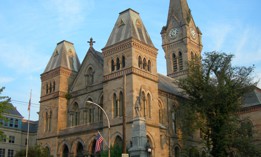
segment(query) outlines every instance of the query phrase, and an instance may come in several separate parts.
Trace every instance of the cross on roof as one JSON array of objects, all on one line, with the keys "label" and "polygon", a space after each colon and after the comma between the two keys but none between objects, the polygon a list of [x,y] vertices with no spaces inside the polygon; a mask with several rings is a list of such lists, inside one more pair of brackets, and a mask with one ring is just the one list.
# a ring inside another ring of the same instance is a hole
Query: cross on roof
[{"label": "cross on roof", "polygon": [[90,46],[91,48],[95,42],[95,40],[94,42],[92,37],[91,37],[89,42],[88,40],[88,42]]}]

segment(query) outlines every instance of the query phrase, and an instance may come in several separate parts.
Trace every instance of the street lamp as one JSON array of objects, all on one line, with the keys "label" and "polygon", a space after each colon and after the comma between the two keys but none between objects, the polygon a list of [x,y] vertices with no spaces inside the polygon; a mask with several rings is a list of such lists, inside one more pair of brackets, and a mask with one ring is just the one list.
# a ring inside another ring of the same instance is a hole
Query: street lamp
[{"label": "street lamp", "polygon": [[91,104],[92,104],[98,107],[102,110],[105,115],[107,119],[108,127],[108,157],[110,157],[110,122],[108,116],[103,108],[99,105],[91,101],[86,101],[86,103]]}]

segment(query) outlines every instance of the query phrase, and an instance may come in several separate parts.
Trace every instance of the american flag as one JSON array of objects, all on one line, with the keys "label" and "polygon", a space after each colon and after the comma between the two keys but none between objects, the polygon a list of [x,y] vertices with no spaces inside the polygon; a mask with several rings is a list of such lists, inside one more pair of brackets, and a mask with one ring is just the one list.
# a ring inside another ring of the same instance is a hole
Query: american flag
[{"label": "american flag", "polygon": [[95,153],[100,151],[101,149],[101,143],[103,142],[103,138],[100,134],[99,132],[96,137],[96,142],[95,149]]}]

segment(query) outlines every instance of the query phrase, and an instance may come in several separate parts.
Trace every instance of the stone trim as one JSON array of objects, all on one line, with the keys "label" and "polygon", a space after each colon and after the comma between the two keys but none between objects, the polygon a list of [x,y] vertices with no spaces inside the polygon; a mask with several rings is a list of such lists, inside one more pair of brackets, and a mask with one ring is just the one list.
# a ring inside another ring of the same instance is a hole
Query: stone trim
[{"label": "stone trim", "polygon": [[121,77],[125,74],[127,75],[131,74],[135,74],[143,77],[153,81],[158,82],[158,76],[152,74],[141,69],[133,67],[129,68],[127,68],[123,70],[118,71],[111,74],[105,75],[104,78],[104,82],[108,82],[107,81],[115,79]]},{"label": "stone trim", "polygon": [[69,77],[70,76],[73,74],[75,74],[77,73],[66,68],[60,67],[61,68],[57,68],[45,73],[41,74],[41,78],[42,82],[43,82],[49,79],[53,79],[56,75],[57,76],[61,75]]},{"label": "stone trim", "polygon": [[102,49],[103,52],[103,56],[106,57],[116,54],[116,53],[124,51],[125,49],[132,48],[136,48],[140,50],[145,53],[149,54],[155,57],[156,59],[157,53],[157,49],[153,47],[149,46],[138,40],[133,38],[131,38],[126,40],[125,40],[118,43],[114,45],[107,47],[106,47]]},{"label": "stone trim", "polygon": [[65,92],[58,91],[47,95],[42,96],[40,99],[40,103],[41,103],[48,100],[54,99],[60,97],[61,97],[65,98],[66,92]]}]

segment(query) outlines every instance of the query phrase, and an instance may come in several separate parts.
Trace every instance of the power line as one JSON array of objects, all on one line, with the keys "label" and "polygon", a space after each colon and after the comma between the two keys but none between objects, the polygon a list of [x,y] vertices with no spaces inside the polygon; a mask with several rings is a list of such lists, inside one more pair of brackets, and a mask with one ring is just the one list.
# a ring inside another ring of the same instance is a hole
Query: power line
[{"label": "power line", "polygon": [[[28,105],[29,102],[22,101],[18,100],[11,99],[11,102],[13,102],[17,104],[17,103],[23,105]],[[34,107],[38,107],[41,105],[36,103],[31,103],[31,106]]]}]

